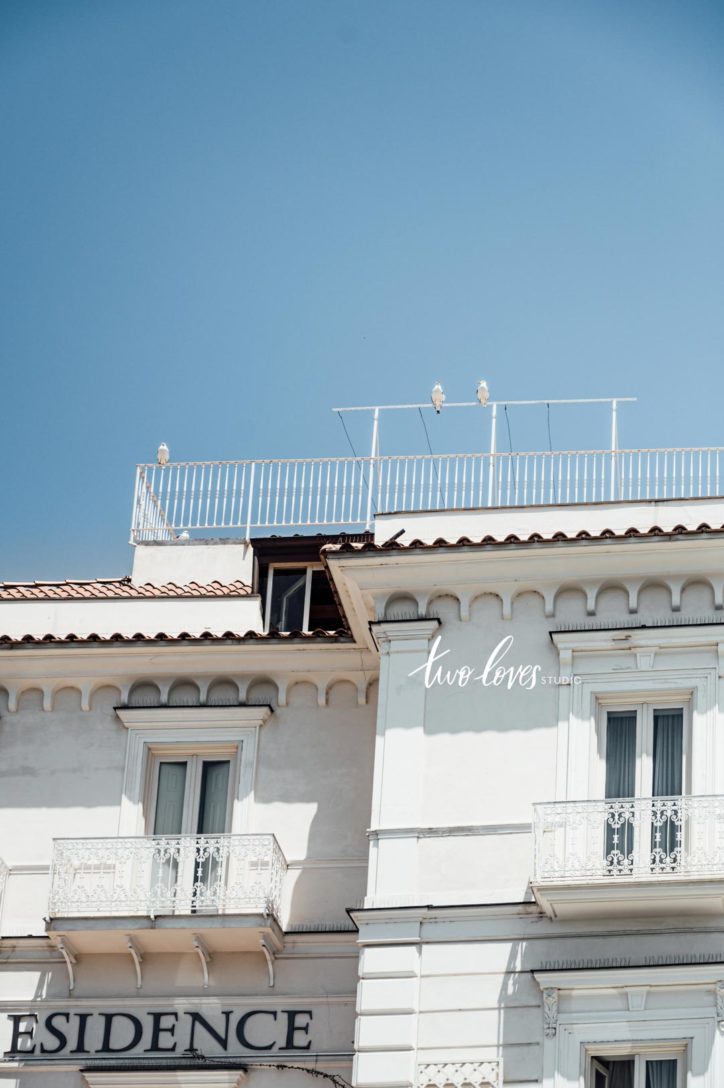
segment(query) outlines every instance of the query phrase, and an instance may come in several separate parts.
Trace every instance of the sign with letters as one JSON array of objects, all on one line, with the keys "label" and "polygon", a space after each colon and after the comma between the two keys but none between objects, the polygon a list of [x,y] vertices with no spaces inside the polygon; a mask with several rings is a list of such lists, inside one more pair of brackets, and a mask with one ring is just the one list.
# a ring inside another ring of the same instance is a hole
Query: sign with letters
[{"label": "sign with letters", "polygon": [[138,1009],[129,1007],[99,1010],[54,1008],[46,1010],[32,1009],[6,1013],[4,1060],[64,1058],[82,1060],[90,1056],[111,1057],[115,1055],[158,1056],[201,1054],[207,1056],[270,1054],[292,1055],[313,1049],[313,1010],[308,1008],[244,1008],[222,1007],[200,1011],[191,1007],[175,1007],[170,1002],[168,1008]]}]

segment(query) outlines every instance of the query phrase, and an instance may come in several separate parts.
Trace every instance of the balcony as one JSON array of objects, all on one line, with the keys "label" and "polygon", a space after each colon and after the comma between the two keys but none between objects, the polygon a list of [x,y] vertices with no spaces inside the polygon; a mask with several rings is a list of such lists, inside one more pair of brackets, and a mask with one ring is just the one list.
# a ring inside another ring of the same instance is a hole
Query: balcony
[{"label": "balcony", "polygon": [[144,949],[151,951],[174,951],[190,947],[192,935],[202,940],[209,952],[258,950],[262,939],[271,952],[281,948],[280,906],[286,861],[274,835],[222,835],[169,837],[105,838],[54,840],[51,869],[48,932],[58,937],[67,937],[77,952],[126,951],[129,936],[142,936]]},{"label": "balcony", "polygon": [[131,543],[178,539],[181,534],[236,532],[248,540],[254,530],[325,528],[336,530],[370,528],[376,514],[610,502],[719,497],[724,480],[723,447],[471,454],[403,455],[317,459],[177,462],[137,465],[131,531]]},{"label": "balcony", "polygon": [[574,918],[619,915],[704,914],[724,914],[724,796],[685,796],[543,803],[534,806],[534,874],[531,886],[537,901],[551,918]]}]

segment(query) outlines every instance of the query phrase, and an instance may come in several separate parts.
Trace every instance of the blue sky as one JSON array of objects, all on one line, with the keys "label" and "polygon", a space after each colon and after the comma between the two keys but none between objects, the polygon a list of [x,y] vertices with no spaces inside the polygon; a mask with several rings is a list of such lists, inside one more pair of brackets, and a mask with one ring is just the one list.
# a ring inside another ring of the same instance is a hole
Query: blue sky
[{"label": "blue sky", "polygon": [[[349,450],[332,405],[425,399],[438,378],[452,399],[467,399],[484,375],[497,399],[631,394],[641,399],[622,413],[623,446],[724,444],[724,3],[720,0],[515,0],[195,0],[2,1],[0,11],[2,323],[0,327],[2,500],[0,580],[126,574],[133,468],[165,440],[176,458],[330,455]],[[553,445],[563,448],[605,444],[607,423],[599,409],[552,414]],[[428,419],[434,449],[475,446],[475,416]],[[386,421],[382,451],[427,448],[418,419]],[[547,446],[541,415],[511,412],[513,447]],[[350,429],[356,446],[367,447],[367,430],[357,418]]]}]

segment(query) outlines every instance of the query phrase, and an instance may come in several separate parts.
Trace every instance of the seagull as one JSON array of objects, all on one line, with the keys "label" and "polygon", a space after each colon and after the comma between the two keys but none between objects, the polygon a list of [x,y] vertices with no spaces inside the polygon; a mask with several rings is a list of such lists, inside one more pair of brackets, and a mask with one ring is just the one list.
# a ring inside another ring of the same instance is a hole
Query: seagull
[{"label": "seagull", "polygon": [[157,455],[157,461],[160,466],[163,467],[168,463],[170,456],[169,448],[165,442],[162,442],[158,448]]},{"label": "seagull", "polygon": [[434,407],[436,414],[440,414],[443,405],[445,401],[445,395],[439,380],[433,387],[431,395],[431,401]]},{"label": "seagull", "polygon": [[478,382],[476,393],[476,397],[481,406],[486,406],[489,400],[489,389],[486,380],[482,379]]}]

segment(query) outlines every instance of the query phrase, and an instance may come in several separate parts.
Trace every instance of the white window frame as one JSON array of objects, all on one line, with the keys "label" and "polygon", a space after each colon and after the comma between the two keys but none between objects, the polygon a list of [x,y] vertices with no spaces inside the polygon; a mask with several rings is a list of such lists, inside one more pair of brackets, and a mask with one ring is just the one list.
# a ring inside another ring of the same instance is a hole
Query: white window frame
[{"label": "white window frame", "polygon": [[144,793],[144,820],[147,835],[153,835],[157,800],[160,765],[165,762],[187,762],[184,804],[184,826],[180,835],[194,835],[198,820],[201,790],[202,764],[208,760],[229,761],[229,780],[227,790],[225,829],[223,833],[229,833],[239,761],[239,746],[192,746],[188,748],[171,745],[150,747],[147,762],[147,781]]},{"label": "white window frame", "polygon": [[[635,1060],[635,1067],[633,1088],[646,1088],[645,1067],[639,1068],[641,1062],[660,1059],[677,1059],[677,1075],[675,1088],[685,1088],[687,1047],[685,1043],[663,1042],[642,1045],[621,1044],[614,1046],[599,1046],[593,1044],[587,1048],[587,1063],[585,1088],[595,1088],[595,1072],[596,1058],[610,1059],[631,1058]],[[606,1073],[603,1067],[599,1066],[600,1071]]]},{"label": "white window frame", "polygon": [[[541,990],[554,989],[557,995],[557,1017],[553,1031],[544,1033],[542,1088],[587,1088],[586,1077],[591,1056],[618,1052],[677,1050],[685,1055],[683,1063],[683,1085],[687,1088],[720,1088],[724,1054],[720,1056],[716,995],[721,979],[721,965],[696,965],[628,967],[590,970],[533,971]],[[686,996],[696,987],[701,995],[696,1002],[687,1002]],[[614,994],[617,999],[615,1008],[609,999]]]},{"label": "white window frame", "polygon": [[119,815],[118,836],[148,836],[147,819],[150,808],[149,785],[151,781],[150,769],[160,753],[172,760],[175,755],[215,753],[223,750],[235,752],[235,769],[232,773],[230,816],[228,824],[230,834],[243,834],[253,832],[254,786],[259,727],[270,717],[271,708],[267,706],[243,707],[187,707],[121,708],[116,711],[128,732],[125,772]]},{"label": "white window frame", "polygon": [[635,798],[652,797],[651,788],[646,784],[652,781],[654,710],[683,710],[682,765],[682,792],[684,796],[691,793],[691,731],[691,692],[679,696],[668,693],[659,698],[646,697],[636,701],[618,700],[615,694],[596,697],[596,741],[592,747],[588,797],[592,799],[603,799],[605,789],[607,730],[609,712],[628,712],[636,714],[636,753]]},{"label": "white window frame", "polygon": [[689,786],[692,796],[724,793],[724,769],[720,770],[717,758],[717,708],[719,701],[719,679],[717,668],[636,669],[613,671],[608,663],[599,673],[590,670],[591,652],[582,640],[577,649],[586,656],[588,669],[585,673],[576,669],[569,646],[561,646],[561,672],[575,675],[575,683],[559,686],[559,699],[555,801],[597,799],[592,793],[591,773],[598,737],[599,706],[605,704],[611,708],[651,701],[663,704],[671,699],[690,707],[690,763]]},{"label": "white window frame", "polygon": [[304,603],[302,630],[306,632],[309,628],[309,619],[311,604],[311,598],[312,576],[314,571],[322,570],[324,566],[320,563],[282,562],[278,563],[269,563],[267,570],[267,579],[265,599],[264,626],[265,634],[270,630],[272,591],[274,570],[306,570],[305,596]]}]

